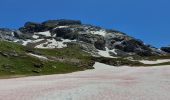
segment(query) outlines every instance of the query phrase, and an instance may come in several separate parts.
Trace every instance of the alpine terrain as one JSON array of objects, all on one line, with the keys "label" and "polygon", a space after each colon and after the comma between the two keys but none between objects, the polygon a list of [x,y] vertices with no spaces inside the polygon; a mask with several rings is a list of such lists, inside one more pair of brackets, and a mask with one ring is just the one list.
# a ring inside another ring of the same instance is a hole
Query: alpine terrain
[{"label": "alpine terrain", "polygon": [[138,39],[131,37],[124,33],[119,31],[110,29],[106,29],[96,26],[91,25],[83,24],[78,20],[66,20],[63,19],[59,20],[50,20],[40,23],[30,22],[26,22],[24,26],[18,29],[14,29],[0,28],[0,77],[4,77],[8,76],[15,77],[24,75],[34,75],[49,74],[64,73],[88,69],[92,69],[95,62],[99,62],[111,65],[118,66],[126,65],[135,66],[152,66],[147,64],[145,64],[139,61],[141,59],[152,59],[165,58],[169,57],[168,55],[169,51],[169,47],[165,47],[158,49],[152,46],[146,44],[142,41]]},{"label": "alpine terrain", "polygon": [[170,100],[170,46],[160,48],[156,48],[143,42],[144,41],[131,37],[124,33],[119,31],[81,23],[79,20],[68,20],[62,19],[60,20],[49,20],[41,23],[31,22],[27,22],[24,26],[17,29],[0,28],[0,100]]}]

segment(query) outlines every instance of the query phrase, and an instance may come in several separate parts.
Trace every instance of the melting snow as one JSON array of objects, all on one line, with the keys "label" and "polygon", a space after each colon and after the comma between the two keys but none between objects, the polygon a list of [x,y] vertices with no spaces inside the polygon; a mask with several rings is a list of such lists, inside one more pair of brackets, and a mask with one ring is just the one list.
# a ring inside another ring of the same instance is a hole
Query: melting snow
[{"label": "melting snow", "polygon": [[96,63],[92,66],[96,69],[108,69],[113,68],[111,69],[116,68],[117,68],[117,67],[109,65],[103,64],[104,63],[94,62]]},{"label": "melting snow", "polygon": [[43,56],[30,53],[27,54],[41,59],[47,60],[48,58]]},{"label": "melting snow", "polygon": [[22,45],[26,46],[26,45],[32,41],[33,40],[27,40],[22,42],[24,43]]},{"label": "melting snow", "polygon": [[116,56],[117,54],[116,49],[111,49],[113,50],[109,50],[109,52],[113,52]]},{"label": "melting snow", "polygon": [[32,36],[34,39],[38,39],[40,37],[38,35],[34,35]]},{"label": "melting snow", "polygon": [[[28,43],[36,43],[41,41],[45,39],[38,39],[36,40],[29,40],[23,41],[25,40],[21,41],[24,43],[22,45],[26,46]],[[21,40],[16,40],[13,42],[17,42]]]},{"label": "melting snow", "polygon": [[47,31],[43,32],[39,32],[34,34],[38,34],[46,36],[49,36],[50,38],[51,34],[50,31]]},{"label": "melting snow", "polygon": [[102,50],[98,50],[98,54],[101,56],[111,58],[116,58],[112,56],[110,56],[109,52],[113,52],[113,53],[117,54],[115,51],[115,49],[111,50],[110,50],[106,47],[105,46],[106,50],[107,51]]},{"label": "melting snow", "polygon": [[59,26],[54,29],[61,28],[68,28],[70,26]]},{"label": "melting snow", "polygon": [[146,64],[157,64],[161,63],[170,62],[170,59],[163,59],[161,60],[152,61],[144,60],[139,61],[143,63]]},{"label": "melting snow", "polygon": [[130,67],[126,66],[120,67],[116,67],[96,62],[94,66],[96,69],[65,74],[55,75],[36,76],[30,77],[21,78],[7,79],[0,79],[0,98],[3,100],[170,100],[170,66],[144,67]]},{"label": "melting snow", "polygon": [[101,30],[99,31],[89,31],[93,34],[97,34],[98,35],[105,36],[106,35],[106,31],[105,30]]},{"label": "melting snow", "polygon": [[69,42],[74,41],[75,40],[63,39],[61,40],[63,41],[57,41],[54,39],[47,39],[47,42],[46,43],[42,43],[42,44],[36,46],[35,48],[62,48],[67,47],[67,44],[64,43]]}]

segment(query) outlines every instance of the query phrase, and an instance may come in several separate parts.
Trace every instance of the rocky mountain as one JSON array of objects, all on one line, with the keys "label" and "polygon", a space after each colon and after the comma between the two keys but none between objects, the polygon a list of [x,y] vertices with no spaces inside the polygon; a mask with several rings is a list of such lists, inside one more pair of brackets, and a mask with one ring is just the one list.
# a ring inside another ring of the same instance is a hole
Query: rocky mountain
[{"label": "rocky mountain", "polygon": [[[31,22],[27,22],[24,26],[18,29],[14,29],[0,28],[0,78],[5,76],[32,75],[56,74],[61,73],[66,73],[88,69],[92,69],[95,62],[105,63],[106,64],[116,66],[122,66],[126,65],[131,66],[155,66],[161,64],[145,64],[139,60],[143,59],[152,60],[170,58],[169,53],[169,47],[165,47],[158,49],[152,46],[146,44],[142,41],[138,39],[132,37],[122,32],[115,30],[109,29],[105,29],[101,27],[91,25],[83,24],[77,20],[65,20],[50,20],[40,23]],[[169,65],[169,62],[161,63],[163,65]]]},{"label": "rocky mountain", "polygon": [[133,55],[143,56],[162,55],[166,54],[164,48],[160,50],[151,46],[147,45],[142,41],[138,39],[131,37],[124,33],[116,30],[106,29],[99,27],[91,25],[83,24],[78,20],[65,20],[61,19],[63,20],[50,20],[40,23],[31,22],[27,22],[24,26],[16,30],[7,29],[1,28],[0,31],[0,37],[1,39],[10,41],[18,43],[22,45],[31,47],[36,48],[45,48],[49,49],[60,48],[64,48],[68,46],[66,45],[79,45],[83,51],[87,52],[92,55],[95,56],[111,57],[120,56],[135,56]]}]

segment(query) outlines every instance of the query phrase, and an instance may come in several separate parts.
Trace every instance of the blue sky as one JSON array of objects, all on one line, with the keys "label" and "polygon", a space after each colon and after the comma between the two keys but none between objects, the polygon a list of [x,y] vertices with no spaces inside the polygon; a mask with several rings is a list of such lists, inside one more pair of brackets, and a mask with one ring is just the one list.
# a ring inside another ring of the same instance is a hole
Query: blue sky
[{"label": "blue sky", "polygon": [[76,19],[80,20],[84,23],[102,26],[103,27],[112,29],[116,29],[124,32],[131,36],[133,36],[142,40],[147,44],[151,44],[157,47],[164,46],[170,44],[170,0],[0,0],[0,27],[17,28],[21,26],[27,21],[32,21],[39,22],[44,21],[50,19]]}]

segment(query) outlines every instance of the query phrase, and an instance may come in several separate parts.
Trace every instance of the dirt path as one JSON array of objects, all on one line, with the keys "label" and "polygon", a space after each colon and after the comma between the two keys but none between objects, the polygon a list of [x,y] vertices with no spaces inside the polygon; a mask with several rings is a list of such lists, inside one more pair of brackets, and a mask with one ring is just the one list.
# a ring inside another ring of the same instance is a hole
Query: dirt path
[{"label": "dirt path", "polygon": [[11,79],[0,79],[0,100],[170,100],[170,66],[148,67],[132,68],[124,66],[125,67],[116,67],[105,65],[100,63],[96,63],[94,67],[97,69],[78,72],[68,74],[54,75],[40,76],[30,77]]}]

